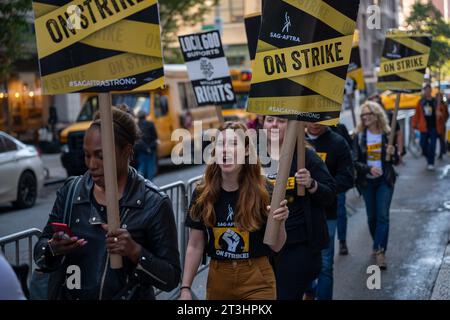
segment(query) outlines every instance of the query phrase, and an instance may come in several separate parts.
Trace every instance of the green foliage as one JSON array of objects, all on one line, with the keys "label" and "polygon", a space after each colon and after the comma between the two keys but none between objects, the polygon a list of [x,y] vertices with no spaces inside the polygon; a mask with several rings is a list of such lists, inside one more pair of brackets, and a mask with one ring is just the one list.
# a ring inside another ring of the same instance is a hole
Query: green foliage
[{"label": "green foliage", "polygon": [[1,0],[0,5],[0,80],[6,78],[10,72],[15,61],[22,58],[26,55],[25,45],[29,36],[29,26],[26,19],[26,15],[31,11],[31,0],[11,0],[5,1]]},{"label": "green foliage", "polygon": [[439,73],[442,68],[447,64],[449,64],[450,58],[450,24],[445,22],[442,15],[438,9],[430,2],[424,4],[417,2],[413,5],[411,14],[406,21],[410,29],[423,31],[429,33],[433,36],[433,41],[431,49],[429,64],[430,67]]},{"label": "green foliage", "polygon": [[[206,13],[213,9],[218,2],[218,0],[211,0],[207,1],[203,0],[159,0],[160,19],[162,31],[162,40],[164,48],[168,48],[172,46],[174,42],[177,42],[177,32],[180,27],[185,26],[192,26],[202,22]],[[176,53],[175,57],[179,55]]]}]

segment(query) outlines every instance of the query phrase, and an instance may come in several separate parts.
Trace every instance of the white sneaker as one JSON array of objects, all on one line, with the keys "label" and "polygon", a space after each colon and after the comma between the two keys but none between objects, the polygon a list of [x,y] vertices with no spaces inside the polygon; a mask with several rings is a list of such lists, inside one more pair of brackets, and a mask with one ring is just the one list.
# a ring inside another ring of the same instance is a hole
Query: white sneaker
[{"label": "white sneaker", "polygon": [[432,171],[436,170],[435,169],[434,165],[428,165],[427,168],[427,170]]}]

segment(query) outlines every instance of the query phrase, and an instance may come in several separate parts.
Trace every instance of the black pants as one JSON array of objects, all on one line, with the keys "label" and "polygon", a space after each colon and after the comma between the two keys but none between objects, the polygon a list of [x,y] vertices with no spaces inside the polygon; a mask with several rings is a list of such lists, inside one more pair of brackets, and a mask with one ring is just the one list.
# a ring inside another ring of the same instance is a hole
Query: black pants
[{"label": "black pants", "polygon": [[445,135],[439,135],[438,138],[439,138],[440,146],[440,154],[439,156],[441,157],[447,153],[447,146],[446,139]]},{"label": "black pants", "polygon": [[274,267],[276,280],[277,294],[277,300],[302,300],[304,292],[311,286],[312,281],[319,277],[321,266],[321,256],[320,252],[313,253],[307,245],[306,243],[296,243],[292,244],[286,244],[274,260]]}]

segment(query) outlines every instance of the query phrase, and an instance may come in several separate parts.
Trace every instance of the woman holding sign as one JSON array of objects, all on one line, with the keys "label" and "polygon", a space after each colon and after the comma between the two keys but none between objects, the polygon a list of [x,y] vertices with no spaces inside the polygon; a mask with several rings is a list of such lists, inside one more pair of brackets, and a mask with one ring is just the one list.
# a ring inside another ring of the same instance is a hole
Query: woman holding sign
[{"label": "woman holding sign", "polygon": [[[179,282],[181,272],[177,242],[177,233],[170,199],[149,181],[140,176],[129,164],[138,135],[138,129],[131,114],[114,107],[112,112],[117,164],[117,179],[119,195],[120,228],[114,232],[108,233],[105,193],[105,176],[102,151],[101,122],[98,113],[87,131],[84,140],[85,162],[88,170],[83,176],[69,179],[59,191],[47,224],[35,247],[34,254],[36,263],[41,270],[50,273],[48,288],[49,299],[90,300],[118,299],[122,300],[137,299],[155,299],[153,286],[168,291],[174,289]],[[123,256],[123,269],[111,269],[109,262],[111,254]]]},{"label": "woman holding sign", "polygon": [[283,225],[289,214],[285,199],[280,204],[280,208],[274,211],[274,219],[282,222],[277,243],[270,247],[263,243],[266,222],[269,211],[269,185],[261,173],[261,166],[253,145],[246,134],[247,130],[243,124],[228,122],[222,128],[217,136],[213,159],[214,163],[208,164],[203,181],[194,190],[190,207],[185,223],[190,229],[181,293],[181,299],[192,299],[190,288],[202,259],[204,250],[211,257],[206,290],[206,300],[275,300],[276,296],[275,276],[268,257],[275,251],[279,251],[287,238]]},{"label": "woman holding sign", "polygon": [[[394,190],[394,186],[396,179],[396,173],[392,164],[398,164],[399,159],[396,147],[388,145],[388,136],[391,130],[388,124],[386,115],[381,106],[377,103],[368,101],[361,106],[360,121],[356,129],[357,135],[355,139],[356,158],[355,167],[357,171],[357,175],[356,184],[358,189],[363,196],[365,201],[368,220],[369,230],[373,240],[373,253],[376,257],[377,265],[382,269],[386,269],[385,251],[387,250],[389,227],[389,216],[390,206]],[[386,161],[386,154],[391,154],[391,161]]]},{"label": "woman holding sign", "polygon": [[[296,152],[294,152],[294,158],[291,165],[286,191],[286,197],[290,214],[289,218],[286,222],[287,239],[286,244],[274,260],[274,266],[277,284],[277,295],[279,300],[302,300],[305,292],[319,275],[321,268],[321,250],[327,248],[329,243],[328,230],[324,208],[333,204],[336,193],[335,183],[325,164],[311,148],[306,148],[305,157],[305,168],[297,168]],[[271,160],[271,165],[264,168],[267,178],[274,183],[277,176],[279,155],[270,153],[273,145],[282,146],[287,126],[287,120],[279,117],[265,116],[264,127],[267,131],[268,141],[268,149]],[[303,186],[307,189],[304,197],[297,195],[297,186]]]}]

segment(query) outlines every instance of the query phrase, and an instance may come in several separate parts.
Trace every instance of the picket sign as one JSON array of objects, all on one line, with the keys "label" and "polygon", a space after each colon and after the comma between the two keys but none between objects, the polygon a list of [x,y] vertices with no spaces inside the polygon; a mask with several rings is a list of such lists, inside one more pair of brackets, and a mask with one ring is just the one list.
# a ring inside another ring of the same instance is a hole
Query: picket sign
[{"label": "picket sign", "polygon": [[[90,6],[88,1],[80,0],[64,1],[32,0],[35,19],[36,40],[43,94],[65,94],[79,92],[94,92],[99,94],[99,103],[101,119],[101,129],[104,170],[109,234],[118,229],[120,224],[118,198],[118,192],[111,96],[109,92],[132,91],[140,92],[161,88],[164,84],[164,73],[161,44],[161,33],[157,0],[132,0],[115,3],[114,10],[106,15],[104,11],[105,6]],[[115,269],[122,268],[122,257],[118,255],[110,255],[110,266]],[[123,37],[113,37],[115,30],[121,30]]]}]

